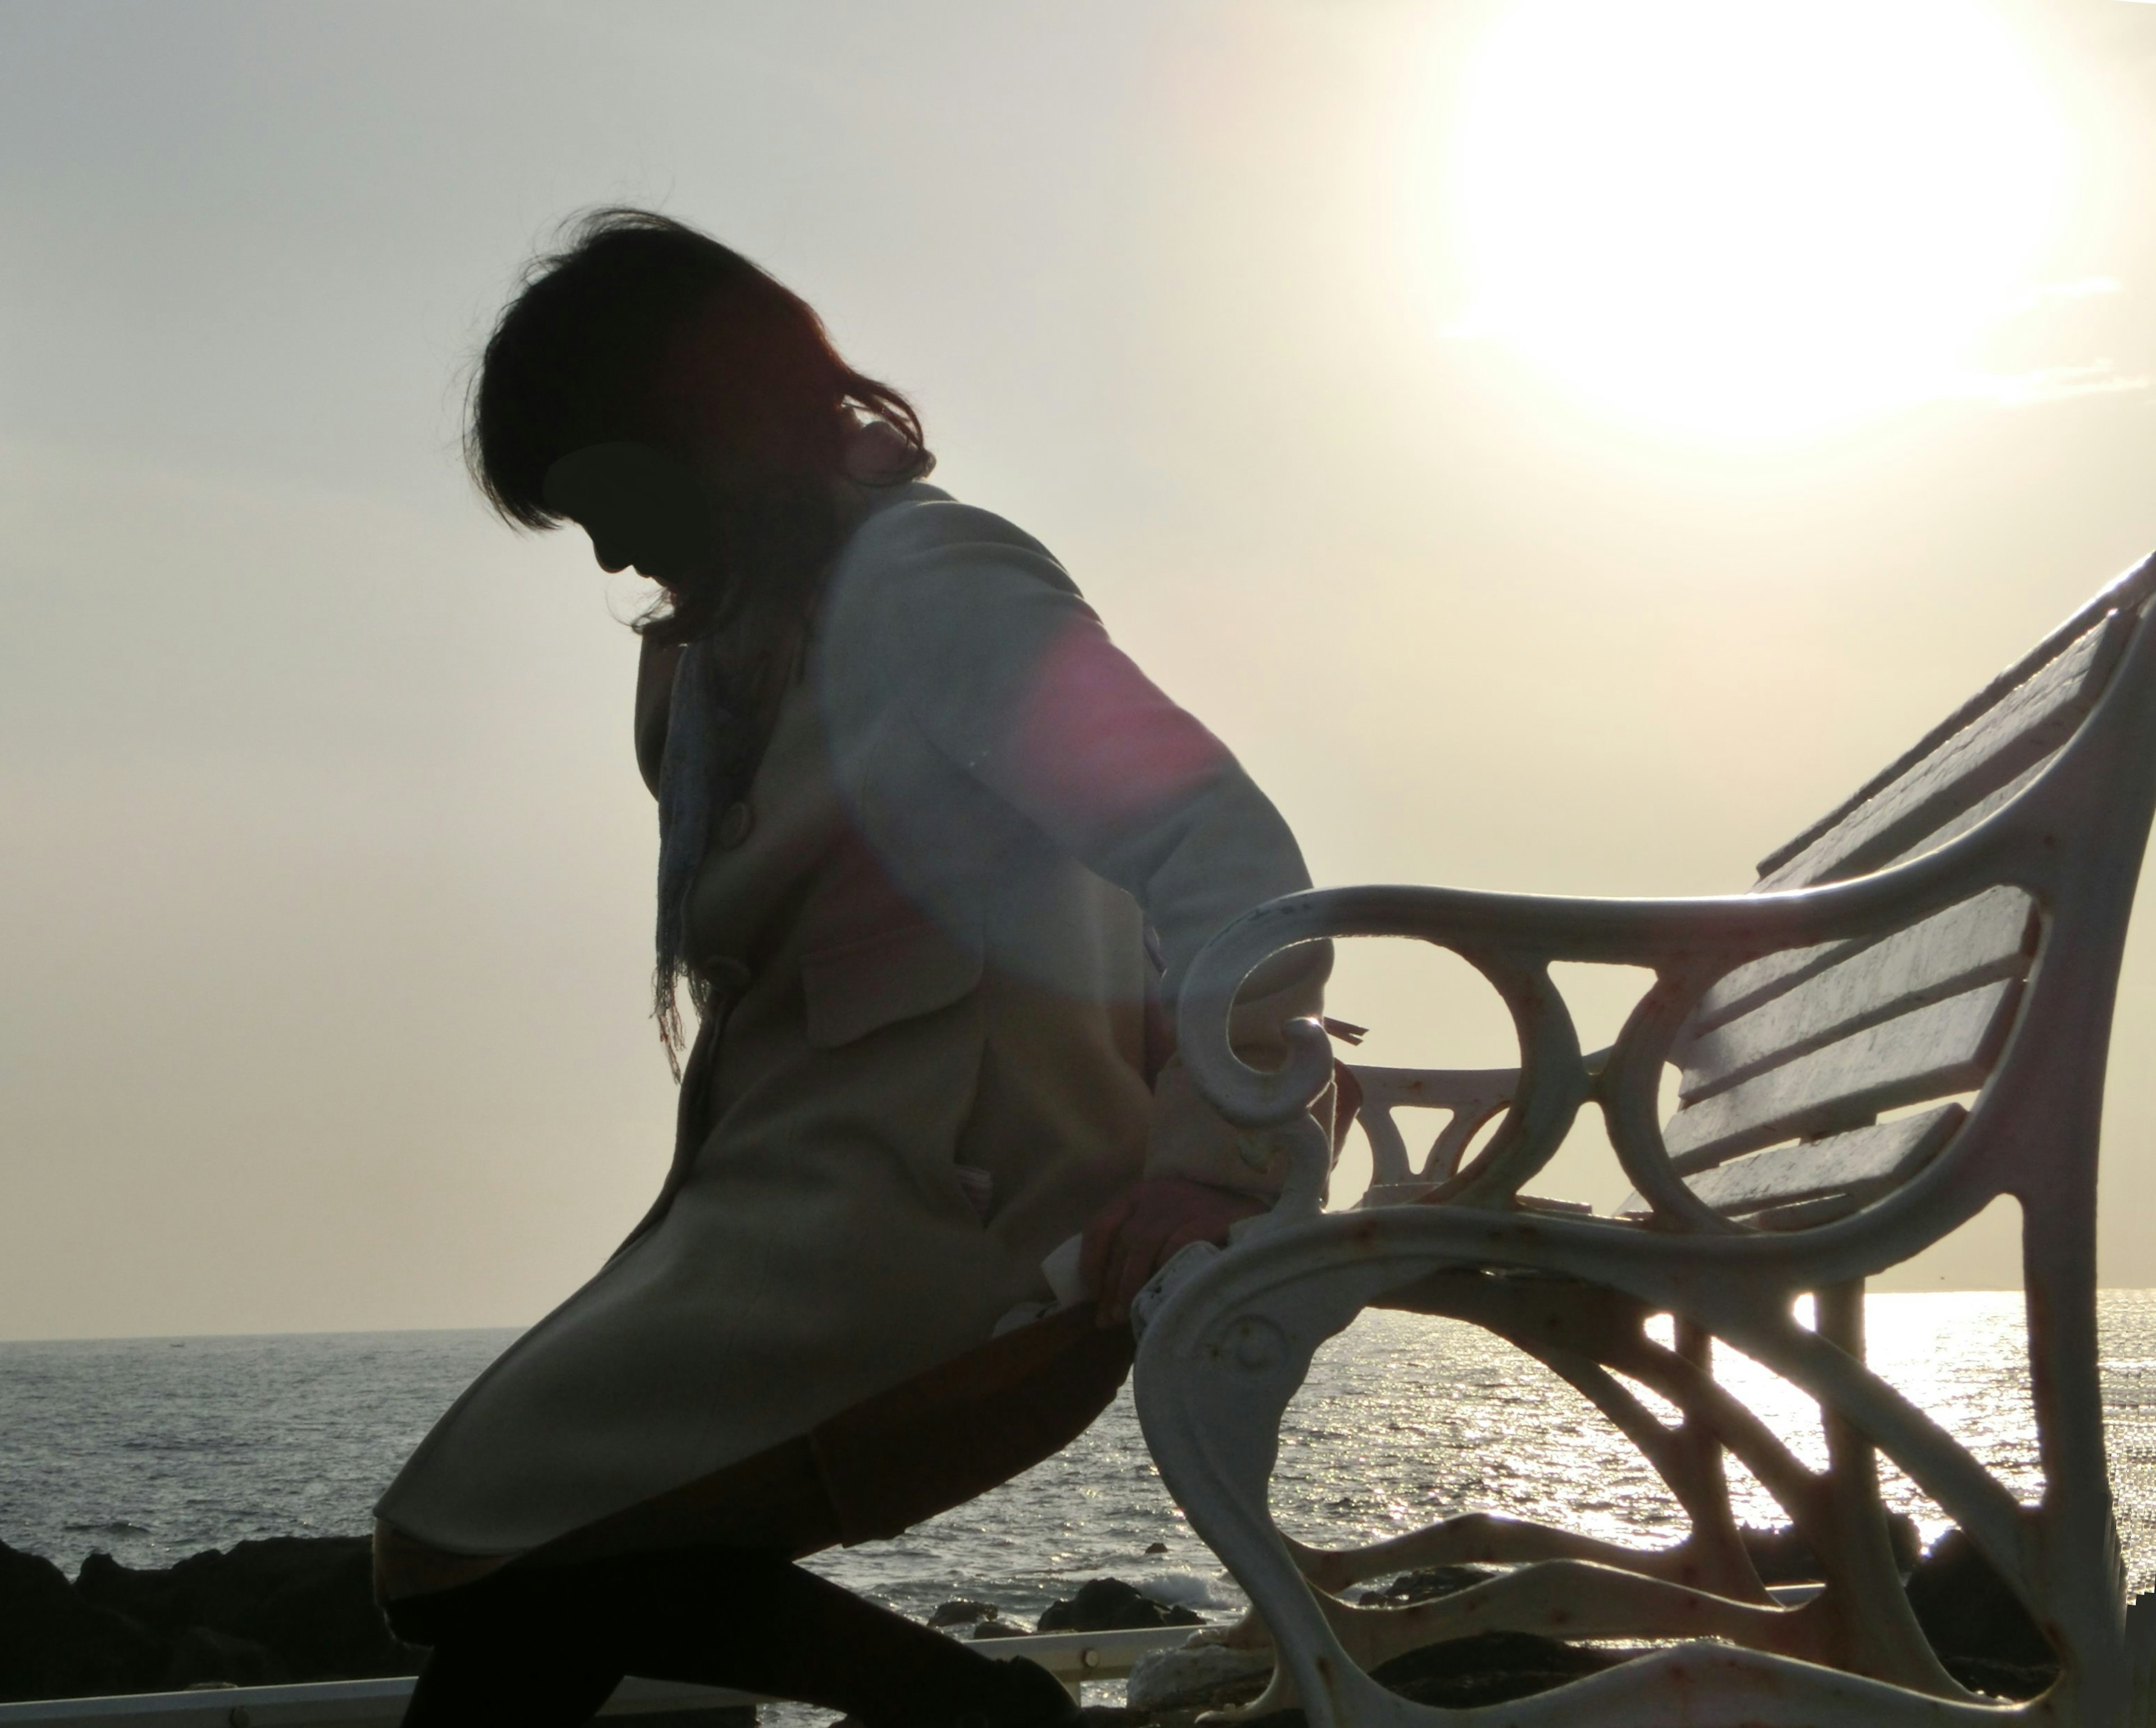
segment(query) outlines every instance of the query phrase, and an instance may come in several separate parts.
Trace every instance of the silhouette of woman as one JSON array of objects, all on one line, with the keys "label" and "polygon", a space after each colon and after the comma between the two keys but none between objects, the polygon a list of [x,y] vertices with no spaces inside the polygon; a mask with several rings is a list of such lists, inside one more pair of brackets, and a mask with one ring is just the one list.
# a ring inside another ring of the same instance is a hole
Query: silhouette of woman
[{"label": "silhouette of woman", "polygon": [[[1048,1456],[1104,1408],[1129,1364],[1128,1302],[1167,1256],[1264,1207],[1280,1180],[1196,1094],[1159,1034],[1183,968],[1214,930],[1258,902],[1308,885],[1292,836],[1225,748],[1116,651],[1060,564],[1030,537],[923,482],[933,463],[910,404],[844,364],[808,306],[736,252],[667,218],[623,209],[588,216],[530,275],[489,339],[474,389],[467,448],[476,483],[512,524],[583,526],[602,565],[654,578],[664,599],[643,622],[635,750],[661,815],[654,1012],[681,1085],[674,1165],[650,1212],[592,1280],[518,1340],[444,1415],[377,1506],[377,1587],[399,1636],[432,1647],[407,1721],[581,1723],[627,1673],[739,1687],[843,1710],[876,1728],[1062,1722],[1074,1707],[1039,1668],[998,1661],[844,1592],[793,1563],[818,1548],[891,1534]],[[1236,1008],[1236,1043],[1253,1062],[1277,1062],[1286,1019],[1315,1012],[1328,955],[1312,947],[1253,977]],[[699,1025],[685,1065],[677,997],[685,989]]]}]

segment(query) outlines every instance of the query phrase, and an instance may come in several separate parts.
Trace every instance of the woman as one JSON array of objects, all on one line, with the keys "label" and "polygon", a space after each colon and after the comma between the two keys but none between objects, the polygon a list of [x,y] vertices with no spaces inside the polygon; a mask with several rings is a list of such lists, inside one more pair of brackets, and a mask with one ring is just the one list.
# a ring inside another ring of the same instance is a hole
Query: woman
[{"label": "woman", "polygon": [[[665,598],[643,626],[636,753],[661,810],[655,1013],[670,1057],[679,1055],[683,986],[701,1024],[683,1067],[675,1164],[652,1211],[593,1279],[512,1346],[441,1418],[378,1506],[377,1582],[393,1627],[433,1648],[408,1720],[582,1721],[625,1672],[733,1685],[843,1709],[877,1726],[1065,1720],[1068,1700],[1030,1664],[1001,1664],[842,1592],[791,1563],[830,1543],[890,1534],[1046,1456],[1098,1413],[1128,1365],[1128,1302],[1167,1255],[1264,1207],[1279,1173],[1198,1098],[1153,1030],[1195,949],[1234,915],[1308,881],[1289,831],[1223,747],[1115,651],[1067,575],[1038,542],[922,482],[932,463],[913,410],[896,392],[845,367],[807,306],[736,253],[665,218],[620,210],[588,218],[502,314],[476,378],[468,446],[478,485],[513,524],[586,527],[600,564],[654,578]],[[1239,1043],[1253,1062],[1276,1059],[1283,1021],[1316,1011],[1326,956],[1315,949],[1252,981],[1237,1008]],[[1081,1231],[1086,1304],[1056,1305],[1043,1263]]]}]

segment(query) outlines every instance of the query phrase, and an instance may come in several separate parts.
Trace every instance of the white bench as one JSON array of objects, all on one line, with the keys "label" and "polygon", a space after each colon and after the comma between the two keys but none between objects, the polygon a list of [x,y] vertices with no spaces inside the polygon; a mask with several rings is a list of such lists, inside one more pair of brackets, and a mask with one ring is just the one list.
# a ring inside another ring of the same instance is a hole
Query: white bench
[{"label": "white bench", "polygon": [[[1181,1049],[1201,1089],[1234,1122],[1289,1149],[1288,1194],[1224,1252],[1184,1252],[1147,1293],[1136,1391],[1143,1431],[1170,1491],[1249,1593],[1279,1659],[1263,1711],[1300,1699],[1314,1724],[1809,1727],[2018,1721],[2149,1728],[2156,1617],[2125,1603],[2098,1396],[2094,1237],[2098,1127],[2116,975],[2156,791],[2156,558],[2107,589],[1829,816],[1767,858],[1751,893],[1718,899],[1629,901],[1526,897],[1409,886],[1312,891],[1264,906],[1220,934],[1194,965],[1180,1009]],[[1637,1551],[1550,1527],[1471,1514],[1363,1551],[1321,1553],[1286,1540],[1266,1511],[1281,1419],[1318,1346],[1372,1305],[1469,1319],[1533,1355],[1590,1398],[1667,1482],[1691,1527],[1675,1548]],[[1228,1047],[1225,1007],[1253,967],[1291,944],[1342,935],[1415,938],[1460,954],[1503,995],[1520,1037],[1517,1072],[1363,1071],[1374,1181],[1363,1206],[1326,1215],[1327,1136],[1306,1111],[1330,1072],[1322,1031],[1299,1022],[1280,1073],[1251,1071]],[[1938,1241],[2006,1193],[2022,1207],[2031,1376],[2046,1490],[2025,1506],[1942,1428],[1863,1365],[1863,1281]],[[1989,1559],[2056,1648],[2061,1676],[2042,1697],[2013,1705],[1964,1689],[1944,1669],[1912,1616],[1879,1502],[1875,1448],[1938,1503]],[[1647,1653],[1522,1701],[1459,1712],[1413,1705],[1370,1679],[1369,1669],[1420,1644],[1496,1629],[1640,1643]],[[1722,1472],[1733,1456],[1779,1500],[1819,1559],[1825,1590],[1793,1607],[1765,1589],[1738,1539]],[[1522,1194],[1592,1103],[1635,1192],[1614,1218],[1569,1216]],[[1830,1464],[1814,1472],[1712,1376],[1717,1338],[1774,1370],[1821,1406]],[[1648,967],[1656,975],[1610,1051],[1584,1056],[1548,967],[1558,960]],[[1471,1560],[1506,1568],[1469,1591],[1406,1608],[1348,1607],[1337,1592],[1383,1571]],[[1452,1113],[1427,1162],[1413,1168],[1394,1113],[1419,1104]],[[1678,1407],[1681,1425],[1664,1426],[1627,1380]],[[1476,1127],[1502,1111],[1497,1129],[1461,1164]],[[1792,1315],[1804,1292],[1816,1295],[1816,1331]],[[1680,1102],[1664,1120],[1664,1074],[1674,1066]],[[1646,1321],[1672,1314],[1673,1344],[1656,1343]]]}]

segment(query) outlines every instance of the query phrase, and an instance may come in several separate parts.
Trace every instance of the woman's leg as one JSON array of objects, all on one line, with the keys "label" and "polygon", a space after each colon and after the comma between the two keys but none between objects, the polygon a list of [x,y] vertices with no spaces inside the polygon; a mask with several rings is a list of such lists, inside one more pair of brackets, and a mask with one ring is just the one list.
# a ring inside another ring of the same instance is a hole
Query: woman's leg
[{"label": "woman's leg", "polygon": [[618,1685],[624,1671],[582,1624],[569,1597],[519,1592],[507,1599],[474,1586],[454,1593],[462,1601],[435,1604],[423,1632],[431,1645],[403,1718],[404,1728],[576,1728],[593,1717]]},{"label": "woman's leg", "polygon": [[403,1720],[405,1728],[579,1728],[596,1715],[623,1678],[621,1670],[523,1641],[488,1643],[458,1638],[429,1653]]},{"label": "woman's leg", "polygon": [[628,1672],[742,1689],[839,1710],[876,1728],[939,1728],[971,1720],[987,1728],[1046,1728],[1077,1720],[1066,1693],[1034,1664],[996,1661],[938,1632],[884,1609],[777,1556],[704,1548],[639,1557],[632,1573],[607,1581],[608,1646]]},{"label": "woman's leg", "polygon": [[393,1623],[402,1635],[434,1644],[405,1720],[406,1728],[447,1728],[516,1720],[539,1728],[574,1728],[597,1710],[624,1673],[746,1690],[838,1709],[876,1728],[1062,1728],[1077,1720],[1075,1708],[1054,1680],[1033,1664],[994,1661],[944,1635],[872,1604],[770,1553],[706,1547],[620,1556],[553,1567],[508,1568],[477,1583],[392,1607]]}]

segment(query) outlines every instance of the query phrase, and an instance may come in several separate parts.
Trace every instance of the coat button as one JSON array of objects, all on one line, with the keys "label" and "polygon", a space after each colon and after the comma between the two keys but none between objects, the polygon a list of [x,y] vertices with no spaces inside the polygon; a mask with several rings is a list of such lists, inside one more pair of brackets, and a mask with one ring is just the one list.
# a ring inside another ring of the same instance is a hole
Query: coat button
[{"label": "coat button", "polygon": [[715,836],[720,847],[731,850],[742,845],[748,836],[754,825],[753,813],[747,801],[737,801],[726,807],[719,821]]}]

